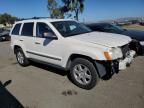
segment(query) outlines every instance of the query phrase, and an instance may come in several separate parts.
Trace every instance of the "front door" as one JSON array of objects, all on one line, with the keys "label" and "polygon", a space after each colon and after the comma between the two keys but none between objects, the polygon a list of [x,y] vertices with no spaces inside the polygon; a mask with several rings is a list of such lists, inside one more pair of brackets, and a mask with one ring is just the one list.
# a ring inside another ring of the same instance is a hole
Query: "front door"
[{"label": "front door", "polygon": [[60,40],[51,38],[45,38],[44,35],[45,33],[49,33],[55,35],[55,34],[52,30],[46,23],[38,22],[36,25],[36,36],[34,42],[35,46],[34,44],[34,52],[31,52],[37,60],[38,59],[49,63],[60,65],[62,58],[62,53],[63,53],[61,48],[62,48]]}]

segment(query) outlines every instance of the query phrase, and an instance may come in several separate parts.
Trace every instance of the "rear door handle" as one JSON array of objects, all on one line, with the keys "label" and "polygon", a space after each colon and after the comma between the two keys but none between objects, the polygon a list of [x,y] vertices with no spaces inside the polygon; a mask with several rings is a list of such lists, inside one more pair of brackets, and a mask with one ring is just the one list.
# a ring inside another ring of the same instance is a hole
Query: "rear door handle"
[{"label": "rear door handle", "polygon": [[35,42],[35,44],[41,44],[39,42]]}]

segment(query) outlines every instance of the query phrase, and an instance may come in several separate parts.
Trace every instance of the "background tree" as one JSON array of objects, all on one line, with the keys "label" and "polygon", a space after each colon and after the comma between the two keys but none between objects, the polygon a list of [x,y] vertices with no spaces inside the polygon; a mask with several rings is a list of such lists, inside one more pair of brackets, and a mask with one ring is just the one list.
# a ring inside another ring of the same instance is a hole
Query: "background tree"
[{"label": "background tree", "polygon": [[11,15],[10,15],[6,13],[5,13],[1,15],[0,19],[0,23],[6,25],[7,22],[9,25],[10,21]]},{"label": "background tree", "polygon": [[12,16],[9,21],[11,23],[9,24],[14,24],[15,22],[16,20],[17,22],[18,18],[14,16]]},{"label": "background tree", "polygon": [[77,21],[78,19],[79,21],[79,14],[83,12],[84,10],[84,0],[62,0],[63,4],[64,2],[64,7],[68,9],[65,10],[68,10],[64,12],[66,12],[70,11],[75,13],[74,19],[75,17]]},{"label": "background tree", "polygon": [[1,14],[0,17],[0,24],[6,25],[7,24],[13,24],[17,19],[17,18],[10,15],[11,14],[3,13],[5,14]]},{"label": "background tree", "polygon": [[48,4],[47,7],[50,13],[50,17],[53,18],[64,18],[64,14],[63,13],[60,9],[60,5],[59,7],[57,3],[55,0],[48,0]]}]

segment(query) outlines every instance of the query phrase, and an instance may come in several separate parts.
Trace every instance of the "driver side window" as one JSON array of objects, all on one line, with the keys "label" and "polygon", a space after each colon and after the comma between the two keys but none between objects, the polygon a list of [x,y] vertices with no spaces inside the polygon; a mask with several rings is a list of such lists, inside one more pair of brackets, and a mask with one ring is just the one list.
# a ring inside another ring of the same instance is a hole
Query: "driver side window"
[{"label": "driver side window", "polygon": [[36,26],[36,37],[44,38],[44,35],[45,33],[54,34],[54,33],[50,27],[46,24],[44,23],[38,22]]}]

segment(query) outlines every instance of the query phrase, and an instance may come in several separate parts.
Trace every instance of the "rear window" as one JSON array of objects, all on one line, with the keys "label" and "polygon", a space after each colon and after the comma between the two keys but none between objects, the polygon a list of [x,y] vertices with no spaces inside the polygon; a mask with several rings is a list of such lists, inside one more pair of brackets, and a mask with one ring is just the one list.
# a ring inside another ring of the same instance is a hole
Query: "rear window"
[{"label": "rear window", "polygon": [[19,31],[21,26],[20,22],[19,24],[16,24],[12,32],[13,35],[19,35]]},{"label": "rear window", "polygon": [[34,23],[24,23],[22,30],[22,31],[21,35],[26,36],[33,36],[33,31]]}]

